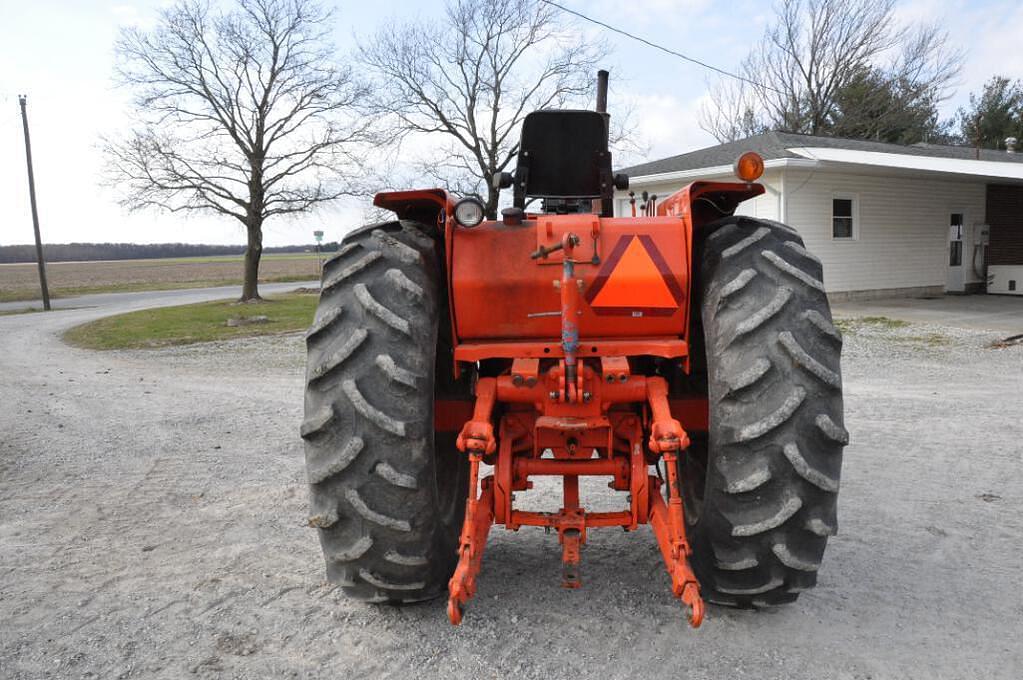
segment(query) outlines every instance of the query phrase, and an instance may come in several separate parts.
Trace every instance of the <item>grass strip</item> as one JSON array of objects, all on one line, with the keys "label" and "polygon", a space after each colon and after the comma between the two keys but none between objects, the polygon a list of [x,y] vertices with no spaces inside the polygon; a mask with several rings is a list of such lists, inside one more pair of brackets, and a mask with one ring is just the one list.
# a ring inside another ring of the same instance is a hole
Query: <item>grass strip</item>
[{"label": "grass strip", "polygon": [[[63,339],[73,346],[98,350],[155,348],[298,331],[303,330],[311,324],[318,299],[317,294],[292,293],[269,298],[261,302],[240,304],[234,301],[219,301],[144,310],[108,317],[74,327],[64,333]],[[241,320],[241,325],[227,325],[230,319]],[[267,317],[254,323],[254,317]]]}]

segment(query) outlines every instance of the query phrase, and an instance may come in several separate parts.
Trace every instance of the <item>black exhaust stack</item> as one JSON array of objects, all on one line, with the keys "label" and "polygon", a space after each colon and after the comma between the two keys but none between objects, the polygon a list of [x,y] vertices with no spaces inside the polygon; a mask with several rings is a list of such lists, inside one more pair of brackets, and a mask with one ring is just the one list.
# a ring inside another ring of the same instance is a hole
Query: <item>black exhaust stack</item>
[{"label": "black exhaust stack", "polygon": [[603,114],[607,115],[607,100],[609,73],[607,70],[599,70],[597,76],[596,111]]},{"label": "black exhaust stack", "polygon": [[[605,130],[608,140],[610,140],[610,117],[607,111],[607,100],[609,76],[609,71],[601,69],[597,74],[596,111],[604,116]],[[615,188],[623,191],[629,189],[629,180],[627,175],[621,174],[615,174],[612,179],[612,183]],[[602,205],[602,214],[608,216],[612,216],[612,203],[610,198],[604,198]]]}]

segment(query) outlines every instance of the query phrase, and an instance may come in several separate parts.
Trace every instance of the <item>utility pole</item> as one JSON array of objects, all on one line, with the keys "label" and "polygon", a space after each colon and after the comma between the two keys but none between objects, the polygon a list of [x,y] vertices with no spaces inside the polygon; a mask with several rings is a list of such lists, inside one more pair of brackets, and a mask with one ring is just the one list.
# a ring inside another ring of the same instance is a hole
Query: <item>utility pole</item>
[{"label": "utility pole", "polygon": [[23,122],[30,199],[34,230],[37,260],[44,310],[49,311],[51,308],[42,247],[36,199],[29,129],[26,109],[27,99],[25,95],[19,95],[19,100]]}]

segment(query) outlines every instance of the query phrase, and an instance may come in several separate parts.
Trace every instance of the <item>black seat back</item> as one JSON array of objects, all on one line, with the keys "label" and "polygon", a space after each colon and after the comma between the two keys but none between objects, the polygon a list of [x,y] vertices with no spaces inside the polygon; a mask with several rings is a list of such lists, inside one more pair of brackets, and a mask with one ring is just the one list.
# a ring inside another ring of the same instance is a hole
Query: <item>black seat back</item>
[{"label": "black seat back", "polygon": [[569,200],[586,199],[610,199],[613,195],[606,115],[589,110],[540,110],[527,115],[523,123],[515,175],[514,192],[515,206],[524,207],[526,198],[561,199]]}]

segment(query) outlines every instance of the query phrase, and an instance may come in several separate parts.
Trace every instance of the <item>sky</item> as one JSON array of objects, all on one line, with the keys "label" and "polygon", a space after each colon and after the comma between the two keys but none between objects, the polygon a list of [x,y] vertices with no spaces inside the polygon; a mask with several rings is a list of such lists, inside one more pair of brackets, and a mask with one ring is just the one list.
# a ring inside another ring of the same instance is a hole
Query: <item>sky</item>
[{"label": "sky", "polygon": [[[171,242],[243,244],[243,227],[233,218],[126,213],[99,182],[102,161],[98,137],[125,129],[128,94],[113,85],[113,43],[122,25],[151,26],[165,0],[104,2],[97,0],[0,0],[0,246],[33,242],[18,94],[27,94],[41,227],[44,242]],[[650,151],[643,157],[623,159],[632,162],[665,157],[712,145],[715,140],[698,127],[698,113],[715,74],[600,28],[580,23],[579,30],[606,38],[613,50],[607,65],[612,74],[608,110],[630,106],[641,144]],[[558,0],[563,5],[725,69],[734,70],[774,16],[770,0],[629,0]],[[1018,49],[1023,8],[1021,0],[904,0],[897,5],[897,22],[939,21],[967,54],[955,92],[942,106],[943,117],[950,116],[994,74],[1023,79],[1023,50]],[[333,38],[341,56],[352,49],[356,37],[369,37],[380,23],[392,18],[440,17],[444,0],[375,0],[371,2],[326,1],[337,8]],[[311,242],[312,230],[324,229],[327,240],[335,239],[362,223],[370,198],[349,200],[296,220],[271,219],[264,225],[265,246]]]}]

